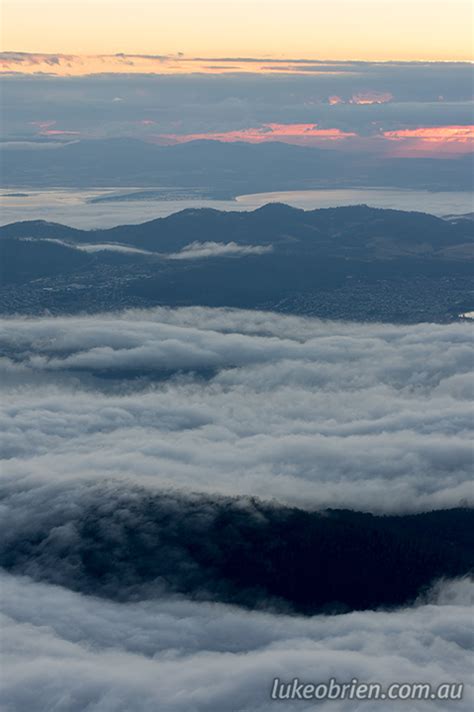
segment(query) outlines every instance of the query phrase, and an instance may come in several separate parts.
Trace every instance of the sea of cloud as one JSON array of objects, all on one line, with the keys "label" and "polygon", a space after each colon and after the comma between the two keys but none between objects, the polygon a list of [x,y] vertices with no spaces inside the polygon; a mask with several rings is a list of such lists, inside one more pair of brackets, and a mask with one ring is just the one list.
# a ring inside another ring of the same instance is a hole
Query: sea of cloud
[{"label": "sea of cloud", "polygon": [[467,323],[402,326],[329,322],[258,312],[193,307],[180,309],[159,309],[80,317],[8,318],[1,322],[1,422],[3,433],[3,480],[27,487],[85,479],[95,481],[116,478],[147,487],[236,495],[251,495],[309,508],[346,507],[377,512],[413,512],[472,503],[472,411],[471,406],[472,326]]},{"label": "sea of cloud", "polygon": [[[274,709],[356,711],[361,712],[403,708],[406,712],[460,710],[472,709],[474,690],[471,685],[472,611],[472,583],[462,579],[440,583],[427,599],[411,608],[391,612],[371,611],[334,616],[298,617],[246,611],[235,607],[170,598],[143,602],[119,603],[74,593],[66,589],[4,574],[0,578],[3,602],[2,629],[3,676],[2,709],[7,711],[108,712],[235,712],[268,712]],[[296,677],[307,682],[320,683],[335,677],[339,682],[376,681],[387,686],[395,681],[426,682],[436,686],[443,682],[465,682],[463,701],[381,703],[372,701],[276,702],[269,697],[274,677],[286,680]]]},{"label": "sea of cloud", "polygon": [[[311,509],[338,507],[400,513],[444,508],[472,502],[472,379],[472,326],[466,323],[402,326],[329,322],[262,312],[192,307],[75,317],[7,318],[0,323],[1,428],[3,432],[2,495],[3,531],[21,544],[21,531],[31,544],[35,521],[54,520],[55,508],[62,514],[43,547],[68,547],[67,511],[77,519],[80,491],[91,497],[110,481],[158,491],[252,495]],[[166,594],[143,601],[116,602],[42,582],[41,560],[38,556],[28,577],[3,573],[0,580],[3,604],[3,709],[9,712],[43,711],[146,712],[264,712],[276,708],[269,695],[273,677],[323,683],[333,676],[339,680],[449,682],[469,682],[472,640],[472,584],[466,579],[442,582],[414,607],[392,611],[366,611],[334,616],[293,617],[270,610],[253,611]],[[402,703],[407,712],[473,709],[474,691],[467,686],[463,702]],[[319,709],[362,712],[389,708],[373,702],[326,702]],[[299,701],[279,708],[313,710],[314,704]]]}]

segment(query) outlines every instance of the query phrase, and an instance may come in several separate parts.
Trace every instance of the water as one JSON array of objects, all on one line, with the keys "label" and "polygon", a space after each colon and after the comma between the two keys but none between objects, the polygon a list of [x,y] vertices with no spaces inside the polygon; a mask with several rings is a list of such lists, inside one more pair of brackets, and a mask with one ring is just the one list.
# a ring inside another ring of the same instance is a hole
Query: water
[{"label": "water", "polygon": [[382,189],[376,188],[327,190],[289,191],[241,195],[234,200],[172,199],[157,200],[147,199],[92,203],[91,198],[120,193],[127,193],[125,189],[110,188],[106,189],[86,189],[22,190],[14,191],[7,189],[0,190],[0,225],[23,220],[41,219],[81,228],[104,228],[122,224],[132,224],[166,216],[186,208],[208,207],[223,210],[253,210],[270,202],[283,202],[298,208],[311,209],[365,203],[374,207],[424,211],[438,216],[467,213],[473,210],[473,198],[471,192],[431,192],[423,190]]},{"label": "water", "polygon": [[241,196],[237,198],[237,202],[245,205],[247,209],[253,209],[269,202],[283,202],[298,208],[309,209],[332,207],[365,203],[373,207],[420,211],[426,212],[439,216],[468,213],[474,210],[473,194],[469,191],[445,192],[431,192],[426,190],[364,188],[360,189],[331,189],[275,192]]}]

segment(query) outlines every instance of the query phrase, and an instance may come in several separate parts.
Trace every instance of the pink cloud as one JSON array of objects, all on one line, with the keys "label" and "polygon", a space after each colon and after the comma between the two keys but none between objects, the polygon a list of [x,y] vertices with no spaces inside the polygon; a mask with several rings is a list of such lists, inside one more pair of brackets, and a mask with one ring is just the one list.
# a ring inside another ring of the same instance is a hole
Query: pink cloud
[{"label": "pink cloud", "polygon": [[259,143],[267,141],[279,141],[293,143],[309,144],[323,141],[339,141],[357,136],[357,134],[340,130],[336,128],[323,129],[318,127],[318,124],[290,124],[268,123],[258,127],[231,131],[189,134],[163,134],[159,138],[170,142],[179,143],[203,139],[229,142],[242,141],[252,143]]},{"label": "pink cloud", "polygon": [[328,97],[328,103],[331,105],[345,104],[345,103],[361,105],[380,104],[389,102],[393,100],[393,95],[388,92],[376,92],[368,91],[366,92],[361,92],[353,95],[350,99],[346,100],[337,95],[332,95]]},{"label": "pink cloud", "polygon": [[46,120],[42,121],[35,121],[30,123],[38,129],[38,135],[43,136],[75,136],[79,135],[79,132],[75,131],[57,129],[53,128],[57,123],[55,120]]},{"label": "pink cloud", "polygon": [[51,120],[44,120],[40,121],[35,121],[31,122],[31,125],[35,126],[41,131],[46,130],[55,125],[57,121]]},{"label": "pink cloud", "polygon": [[390,102],[393,98],[392,94],[388,92],[369,92],[363,92],[353,95],[349,102],[349,103],[362,105],[367,104],[381,104]]},{"label": "pink cloud", "polygon": [[420,127],[413,129],[403,129],[392,131],[385,131],[383,136],[391,140],[401,140],[414,138],[429,142],[454,142],[469,143],[474,140],[474,125],[447,125],[449,126],[426,127]]},{"label": "pink cloud", "polygon": [[392,142],[396,145],[391,155],[404,156],[431,153],[435,155],[444,154],[466,153],[474,150],[474,125],[448,125],[433,127],[418,127],[414,129],[402,129],[382,132],[383,137],[387,140]]}]

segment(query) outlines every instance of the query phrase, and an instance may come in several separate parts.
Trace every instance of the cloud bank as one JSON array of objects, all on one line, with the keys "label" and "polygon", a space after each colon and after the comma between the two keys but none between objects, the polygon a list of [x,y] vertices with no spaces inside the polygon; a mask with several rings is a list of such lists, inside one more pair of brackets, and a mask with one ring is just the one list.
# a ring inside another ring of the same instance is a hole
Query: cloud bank
[{"label": "cloud bank", "polygon": [[179,252],[171,253],[161,253],[139,248],[129,245],[111,242],[107,243],[72,243],[54,238],[32,238],[26,237],[19,240],[29,242],[48,242],[65,246],[77,250],[89,253],[104,252],[114,252],[126,254],[136,254],[148,256],[159,256],[164,259],[175,260],[191,260],[211,257],[242,256],[253,254],[266,254],[273,250],[272,245],[244,245],[233,242],[223,242],[209,241],[203,242],[195,241],[184,246]]},{"label": "cloud bank", "polygon": [[[2,538],[2,603],[3,708],[11,712],[48,711],[147,712],[270,712],[277,704],[269,698],[273,678],[326,682],[330,679],[370,681],[465,682],[462,702],[402,703],[407,712],[471,710],[472,582],[457,575],[455,565],[464,566],[470,529],[459,524],[470,512],[466,509],[405,518],[395,532],[396,517],[360,521],[338,550],[336,535],[328,542],[346,557],[344,592],[381,595],[366,584],[369,567],[377,571],[377,552],[395,541],[398,560],[387,580],[415,586],[403,600],[420,591],[418,552],[430,579],[441,561],[448,575],[408,608],[322,615],[288,615],[292,607],[268,589],[248,585],[265,568],[228,566],[230,551],[248,564],[261,549],[252,538],[262,531],[266,564],[277,565],[269,580],[288,586],[293,580],[278,561],[281,529],[289,520],[291,532],[338,530],[336,515],[318,511],[330,506],[399,514],[468,504],[472,469],[470,396],[473,328],[468,324],[400,326],[327,322],[263,312],[193,307],[77,317],[9,318],[0,322],[2,462],[1,474]],[[373,549],[360,544],[362,534],[380,525]],[[350,711],[355,702],[322,703],[319,709]],[[284,709],[314,710],[314,702],[297,701]],[[422,537],[412,536],[422,517],[431,522]],[[356,705],[361,712],[377,709],[372,700]],[[291,596],[306,595],[303,576]],[[318,573],[313,546],[308,574]],[[302,509],[291,515],[281,504],[299,505]]]},{"label": "cloud bank", "polygon": [[[465,580],[445,582],[434,591],[430,600],[411,609],[304,618],[243,611],[233,607],[174,599],[121,604],[76,594],[65,589],[3,574],[1,580],[3,598],[2,645],[4,680],[2,696],[4,709],[18,712],[55,710],[79,712],[85,709],[148,712],[158,709],[168,712],[231,712],[269,712],[279,705],[269,699],[273,677],[321,682],[335,676],[342,682],[356,677],[362,681],[426,681],[436,686],[441,681],[465,681],[463,702],[402,702],[406,712],[460,710],[471,710],[474,699],[471,678],[472,615],[468,604],[472,597],[472,584]],[[373,702],[329,702],[318,705],[318,709],[361,710],[381,709]],[[311,710],[315,702],[285,702],[285,709]]]},{"label": "cloud bank", "polygon": [[443,325],[392,326],[334,323],[259,312],[195,307],[175,310],[157,309],[99,316],[2,320],[0,336],[2,351],[2,420],[5,456],[4,475],[12,481],[120,478],[150,487],[257,496],[309,508],[347,506],[377,512],[409,512],[471,503],[472,446],[472,414],[468,398],[472,388],[472,327],[468,322]]},{"label": "cloud bank", "polygon": [[195,241],[186,246],[178,252],[166,255],[167,259],[182,260],[224,256],[240,256],[252,254],[264,254],[272,251],[272,245],[264,246],[266,245],[259,246],[238,244],[232,241],[227,243],[210,241],[203,242]]}]

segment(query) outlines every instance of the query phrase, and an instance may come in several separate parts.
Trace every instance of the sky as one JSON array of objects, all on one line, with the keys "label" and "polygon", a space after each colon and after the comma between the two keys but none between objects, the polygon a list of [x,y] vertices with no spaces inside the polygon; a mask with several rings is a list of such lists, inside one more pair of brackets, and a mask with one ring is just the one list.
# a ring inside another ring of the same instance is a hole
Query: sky
[{"label": "sky", "polygon": [[470,60],[473,52],[471,28],[472,6],[468,0],[321,0],[184,0],[58,0],[3,0],[3,50],[15,51],[82,54],[90,55],[123,53],[217,57],[241,57],[390,60]]},{"label": "sky", "polygon": [[[472,66],[468,63],[402,62],[381,63],[362,62],[315,62],[292,65],[293,71],[164,74],[153,72],[92,74],[84,76],[57,76],[54,72],[62,57],[50,56],[51,65],[44,72],[31,55],[17,55],[15,67],[3,77],[3,137],[11,145],[34,141],[36,146],[56,145],[58,141],[131,137],[159,144],[172,144],[198,139],[252,142],[276,141],[348,151],[359,151],[388,155],[449,157],[472,151],[474,138]],[[33,70],[25,73],[25,63]]]},{"label": "sky", "polygon": [[4,0],[0,60],[4,97],[2,117],[3,138],[10,142],[129,137],[165,144],[207,139],[256,143],[274,141],[347,150],[380,152],[384,155],[449,157],[474,150],[472,8],[469,0],[225,0],[134,0]]}]

